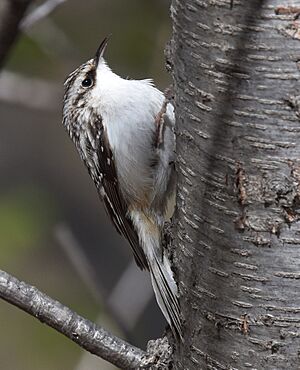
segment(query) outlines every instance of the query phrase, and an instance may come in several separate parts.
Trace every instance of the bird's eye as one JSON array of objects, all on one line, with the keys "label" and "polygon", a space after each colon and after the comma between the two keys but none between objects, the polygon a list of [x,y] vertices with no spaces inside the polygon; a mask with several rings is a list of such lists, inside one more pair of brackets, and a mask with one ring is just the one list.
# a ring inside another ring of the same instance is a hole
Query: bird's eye
[{"label": "bird's eye", "polygon": [[93,82],[93,80],[89,77],[88,77],[84,79],[81,84],[82,84],[83,87],[87,88],[92,86]]}]

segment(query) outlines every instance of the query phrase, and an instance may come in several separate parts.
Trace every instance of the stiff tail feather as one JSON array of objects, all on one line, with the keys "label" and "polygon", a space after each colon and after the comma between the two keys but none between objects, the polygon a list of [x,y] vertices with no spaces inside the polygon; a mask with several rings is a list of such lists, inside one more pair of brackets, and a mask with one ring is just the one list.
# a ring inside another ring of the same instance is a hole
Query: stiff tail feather
[{"label": "stiff tail feather", "polygon": [[162,249],[161,240],[161,228],[158,223],[154,221],[143,213],[136,211],[131,211],[130,215],[133,222],[138,231],[139,239],[147,260],[150,272],[152,284],[158,304],[173,332],[175,337],[180,338],[183,342],[182,329],[180,317],[180,309],[178,299],[178,288],[174,278],[169,259],[167,257]]},{"label": "stiff tail feather", "polygon": [[159,258],[155,253],[153,258],[149,259],[148,263],[150,269],[151,279],[157,302],[172,330],[175,337],[179,337],[183,341],[180,315],[180,309],[178,299],[178,289],[174,279],[173,275],[168,258],[160,256]]}]

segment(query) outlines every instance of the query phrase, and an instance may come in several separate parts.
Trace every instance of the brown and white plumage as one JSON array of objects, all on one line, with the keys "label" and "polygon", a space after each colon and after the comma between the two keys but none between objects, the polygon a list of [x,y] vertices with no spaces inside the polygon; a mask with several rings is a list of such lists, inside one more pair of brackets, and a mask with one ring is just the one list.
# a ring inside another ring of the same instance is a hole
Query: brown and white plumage
[{"label": "brown and white plumage", "polygon": [[[98,49],[95,57],[82,65],[69,75],[65,83],[63,122],[90,174],[104,203],[106,210],[118,232],[127,239],[131,247],[136,261],[139,267],[150,271],[152,283],[159,306],[175,334],[181,336],[180,314],[177,295],[177,286],[175,282],[168,257],[162,247],[161,238],[162,228],[165,221],[167,208],[175,187],[174,154],[175,142],[173,130],[174,126],[174,114],[172,104],[166,104],[164,95],[152,85],[151,80],[132,80],[124,79],[112,72],[103,59],[103,53],[107,42],[106,38]],[[161,114],[163,121],[163,127],[157,117]],[[166,112],[160,112],[164,104]]]}]

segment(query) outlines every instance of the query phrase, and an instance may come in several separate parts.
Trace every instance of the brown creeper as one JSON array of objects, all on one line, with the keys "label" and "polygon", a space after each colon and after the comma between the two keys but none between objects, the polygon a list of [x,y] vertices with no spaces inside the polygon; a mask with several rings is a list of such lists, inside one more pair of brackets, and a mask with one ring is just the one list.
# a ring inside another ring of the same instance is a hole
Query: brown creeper
[{"label": "brown creeper", "polygon": [[94,58],[83,64],[68,76],[65,82],[65,89],[63,113],[63,123],[75,145],[93,180],[108,213],[115,227],[128,241],[131,247],[136,261],[139,267],[150,271],[152,283],[158,304],[175,334],[181,336],[181,327],[177,285],[174,279],[169,260],[162,246],[161,236],[169,200],[174,192],[175,186],[174,156],[175,140],[173,131],[174,125],[174,113],[172,105],[165,102],[164,94],[155,88],[151,80],[134,80],[124,79],[113,73],[102,57],[107,44],[107,37],[99,47]]}]

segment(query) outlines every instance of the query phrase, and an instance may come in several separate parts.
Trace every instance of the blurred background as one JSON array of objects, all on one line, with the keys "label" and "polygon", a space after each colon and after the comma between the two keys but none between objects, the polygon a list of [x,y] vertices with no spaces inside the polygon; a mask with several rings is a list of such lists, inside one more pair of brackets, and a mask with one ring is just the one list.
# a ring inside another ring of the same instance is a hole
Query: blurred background
[{"label": "blurred background", "polygon": [[[165,70],[164,48],[171,35],[171,24],[169,16],[169,0],[88,0],[47,0],[34,2],[22,24],[22,34],[13,48],[0,78],[0,268],[33,285],[90,320],[96,321],[110,331],[143,348],[148,340],[161,335],[166,325],[153,297],[148,274],[140,272],[133,261],[129,247],[116,232],[108,220],[92,183],[61,123],[63,84],[65,77],[80,64],[93,56],[101,40],[108,34],[113,33],[106,52],[106,59],[113,70],[124,77],[137,78],[153,78],[159,88],[164,89],[170,84],[170,77]],[[0,300],[0,370],[74,370],[113,369],[115,368],[84,352],[74,343],[12,306]]]}]

